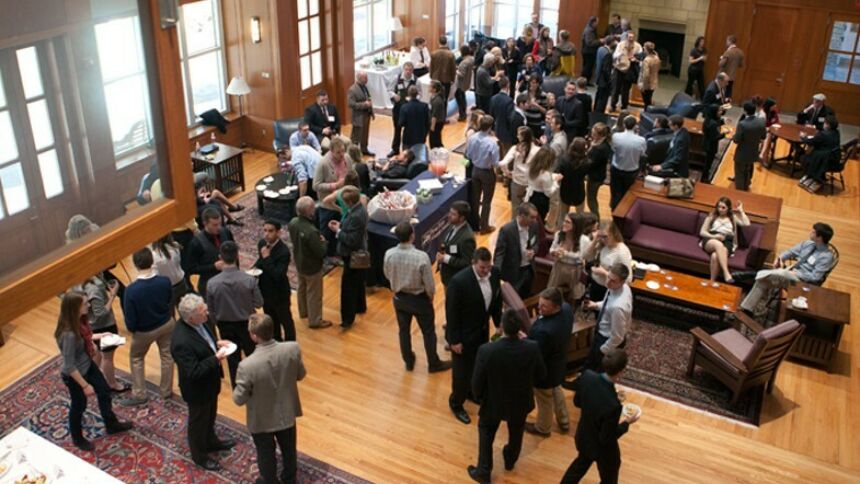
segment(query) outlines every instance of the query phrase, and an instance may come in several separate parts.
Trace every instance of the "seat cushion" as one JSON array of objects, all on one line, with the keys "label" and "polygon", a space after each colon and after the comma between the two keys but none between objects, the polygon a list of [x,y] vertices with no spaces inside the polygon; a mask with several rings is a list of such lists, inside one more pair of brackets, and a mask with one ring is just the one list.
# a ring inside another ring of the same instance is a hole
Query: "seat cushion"
[{"label": "seat cushion", "polygon": [[649,225],[642,224],[631,239],[627,243],[632,246],[636,246],[665,253],[707,262],[709,257],[698,245],[699,239],[697,236],[686,234]]},{"label": "seat cushion", "polygon": [[[742,362],[750,352],[752,344],[740,333],[733,329],[728,329],[711,335],[716,341]],[[735,375],[739,375],[739,368],[729,362],[705,344],[700,344],[700,354],[713,362],[725,367],[726,370]]]}]

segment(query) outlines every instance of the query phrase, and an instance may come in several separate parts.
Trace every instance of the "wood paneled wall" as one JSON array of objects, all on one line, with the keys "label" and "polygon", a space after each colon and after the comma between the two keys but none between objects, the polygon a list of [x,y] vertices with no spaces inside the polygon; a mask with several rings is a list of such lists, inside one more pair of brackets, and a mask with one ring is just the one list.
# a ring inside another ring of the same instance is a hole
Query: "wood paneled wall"
[{"label": "wood paneled wall", "polygon": [[[796,112],[808,105],[813,94],[821,92],[828,96],[828,103],[834,107],[841,122],[855,124],[860,123],[860,86],[822,81],[832,23],[837,20],[860,22],[860,11],[852,0],[711,0],[706,33],[706,45],[710,54],[706,64],[706,75],[710,78],[716,74],[719,57],[724,50],[726,35],[735,34],[738,38],[738,44],[747,54],[745,67],[739,71],[734,96],[736,103],[757,94],[777,97],[782,111]],[[776,43],[774,29],[779,29],[778,36],[787,40]]]},{"label": "wood paneled wall", "polygon": [[420,36],[426,39],[428,48],[432,51],[439,46],[438,38],[445,33],[445,0],[428,0],[424,1],[394,0],[393,5],[393,15],[399,17],[404,27],[403,31],[395,32],[394,39],[395,48],[408,50],[413,39]]},{"label": "wood paneled wall", "polygon": [[590,17],[593,16],[598,16],[598,35],[602,34],[609,20],[609,16],[610,4],[609,0],[570,0],[565,2],[561,2],[559,10],[559,30],[564,29],[569,31],[571,35],[571,40],[577,47],[577,54],[575,58],[576,63],[574,71],[577,75],[581,71],[582,65],[582,34]]}]

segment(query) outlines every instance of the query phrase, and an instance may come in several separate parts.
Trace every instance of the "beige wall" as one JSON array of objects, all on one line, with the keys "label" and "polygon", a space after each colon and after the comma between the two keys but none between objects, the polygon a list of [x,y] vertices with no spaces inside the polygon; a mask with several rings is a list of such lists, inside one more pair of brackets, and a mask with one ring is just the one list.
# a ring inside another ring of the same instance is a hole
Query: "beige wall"
[{"label": "beige wall", "polygon": [[[697,37],[705,34],[706,23],[710,0],[612,0],[610,7],[612,13],[618,13],[624,18],[630,19],[632,28],[637,32],[640,27],[641,20],[654,22],[646,28],[655,28],[654,23],[665,23],[681,25],[685,26],[685,43],[683,51],[683,63],[681,69],[681,78],[686,80],[686,71],[688,62],[687,55],[692,48]],[[682,32],[681,30],[669,29],[659,29],[671,32]],[[717,57],[720,53],[708,53]]]}]

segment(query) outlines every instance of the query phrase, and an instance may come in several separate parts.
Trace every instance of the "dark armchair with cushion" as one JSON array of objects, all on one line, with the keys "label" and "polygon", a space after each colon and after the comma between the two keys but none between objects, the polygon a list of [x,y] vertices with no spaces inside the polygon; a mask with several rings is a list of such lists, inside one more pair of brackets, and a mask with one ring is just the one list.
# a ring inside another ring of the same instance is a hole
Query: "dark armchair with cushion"
[{"label": "dark armchair with cushion", "polygon": [[276,152],[282,147],[289,146],[289,139],[291,135],[299,129],[299,125],[303,122],[303,118],[298,118],[275,120],[273,123],[273,134],[274,138],[273,143],[273,147]]},{"label": "dark armchair with cushion", "polygon": [[545,76],[541,85],[541,89],[546,93],[552,92],[556,97],[556,99],[561,99],[564,95],[564,90],[565,86],[572,78],[566,75],[562,75],[558,76]]},{"label": "dark armchair with cushion", "polygon": [[653,136],[647,139],[646,144],[646,151],[645,162],[650,165],[661,164],[664,162],[667,156],[670,145],[674,135],[672,132],[668,134],[661,134]]},{"label": "dark armchair with cushion", "polygon": [[649,106],[646,110],[647,113],[660,114],[667,116],[678,114],[686,118],[695,119],[701,110],[701,103],[697,101],[691,96],[682,91],[678,91],[673,97],[668,106]]},{"label": "dark armchair with cushion", "polygon": [[371,196],[386,189],[390,191],[394,191],[398,190],[408,183],[408,182],[428,169],[429,163],[429,152],[426,145],[422,144],[415,144],[410,149],[415,155],[415,159],[408,165],[406,177],[402,178],[388,178],[376,177],[372,183],[370,194]]},{"label": "dark armchair with cushion", "polygon": [[753,341],[734,328],[721,331],[710,335],[698,327],[691,330],[694,340],[687,371],[688,376],[692,376],[695,367],[698,366],[718,379],[732,390],[733,395],[731,403],[735,404],[743,392],[750,388],[765,385],[768,393],[772,392],[773,386],[779,366],[803,331],[803,326],[795,320],[790,320],[769,328],[765,329],[744,313],[739,312],[735,314],[738,321],[755,334]]}]

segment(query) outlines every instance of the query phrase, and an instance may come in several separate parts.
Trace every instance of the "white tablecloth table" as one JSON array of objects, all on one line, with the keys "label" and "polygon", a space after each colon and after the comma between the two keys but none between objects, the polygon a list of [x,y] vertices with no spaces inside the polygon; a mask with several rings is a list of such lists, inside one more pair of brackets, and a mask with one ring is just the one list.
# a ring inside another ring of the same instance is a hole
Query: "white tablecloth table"
[{"label": "white tablecloth table", "polygon": [[[23,427],[19,427],[0,441],[0,458],[3,464],[11,464],[11,468],[0,478],[0,484],[12,483],[21,478],[25,472],[32,478],[44,473],[48,478],[48,482],[69,483],[123,483],[121,481]],[[20,462],[19,458],[23,454],[25,462]],[[58,471],[62,472],[58,479]]]},{"label": "white tablecloth table", "polygon": [[[373,107],[378,108],[386,108],[391,109],[393,104],[388,93],[389,86],[393,85],[396,81],[397,76],[403,71],[401,65],[409,58],[404,54],[399,52],[399,61],[397,65],[390,66],[386,65],[383,69],[376,68],[373,64],[372,58],[364,58],[355,64],[355,72],[365,72],[368,77],[367,87],[370,94]],[[367,64],[367,67],[362,67],[361,64]]]}]

